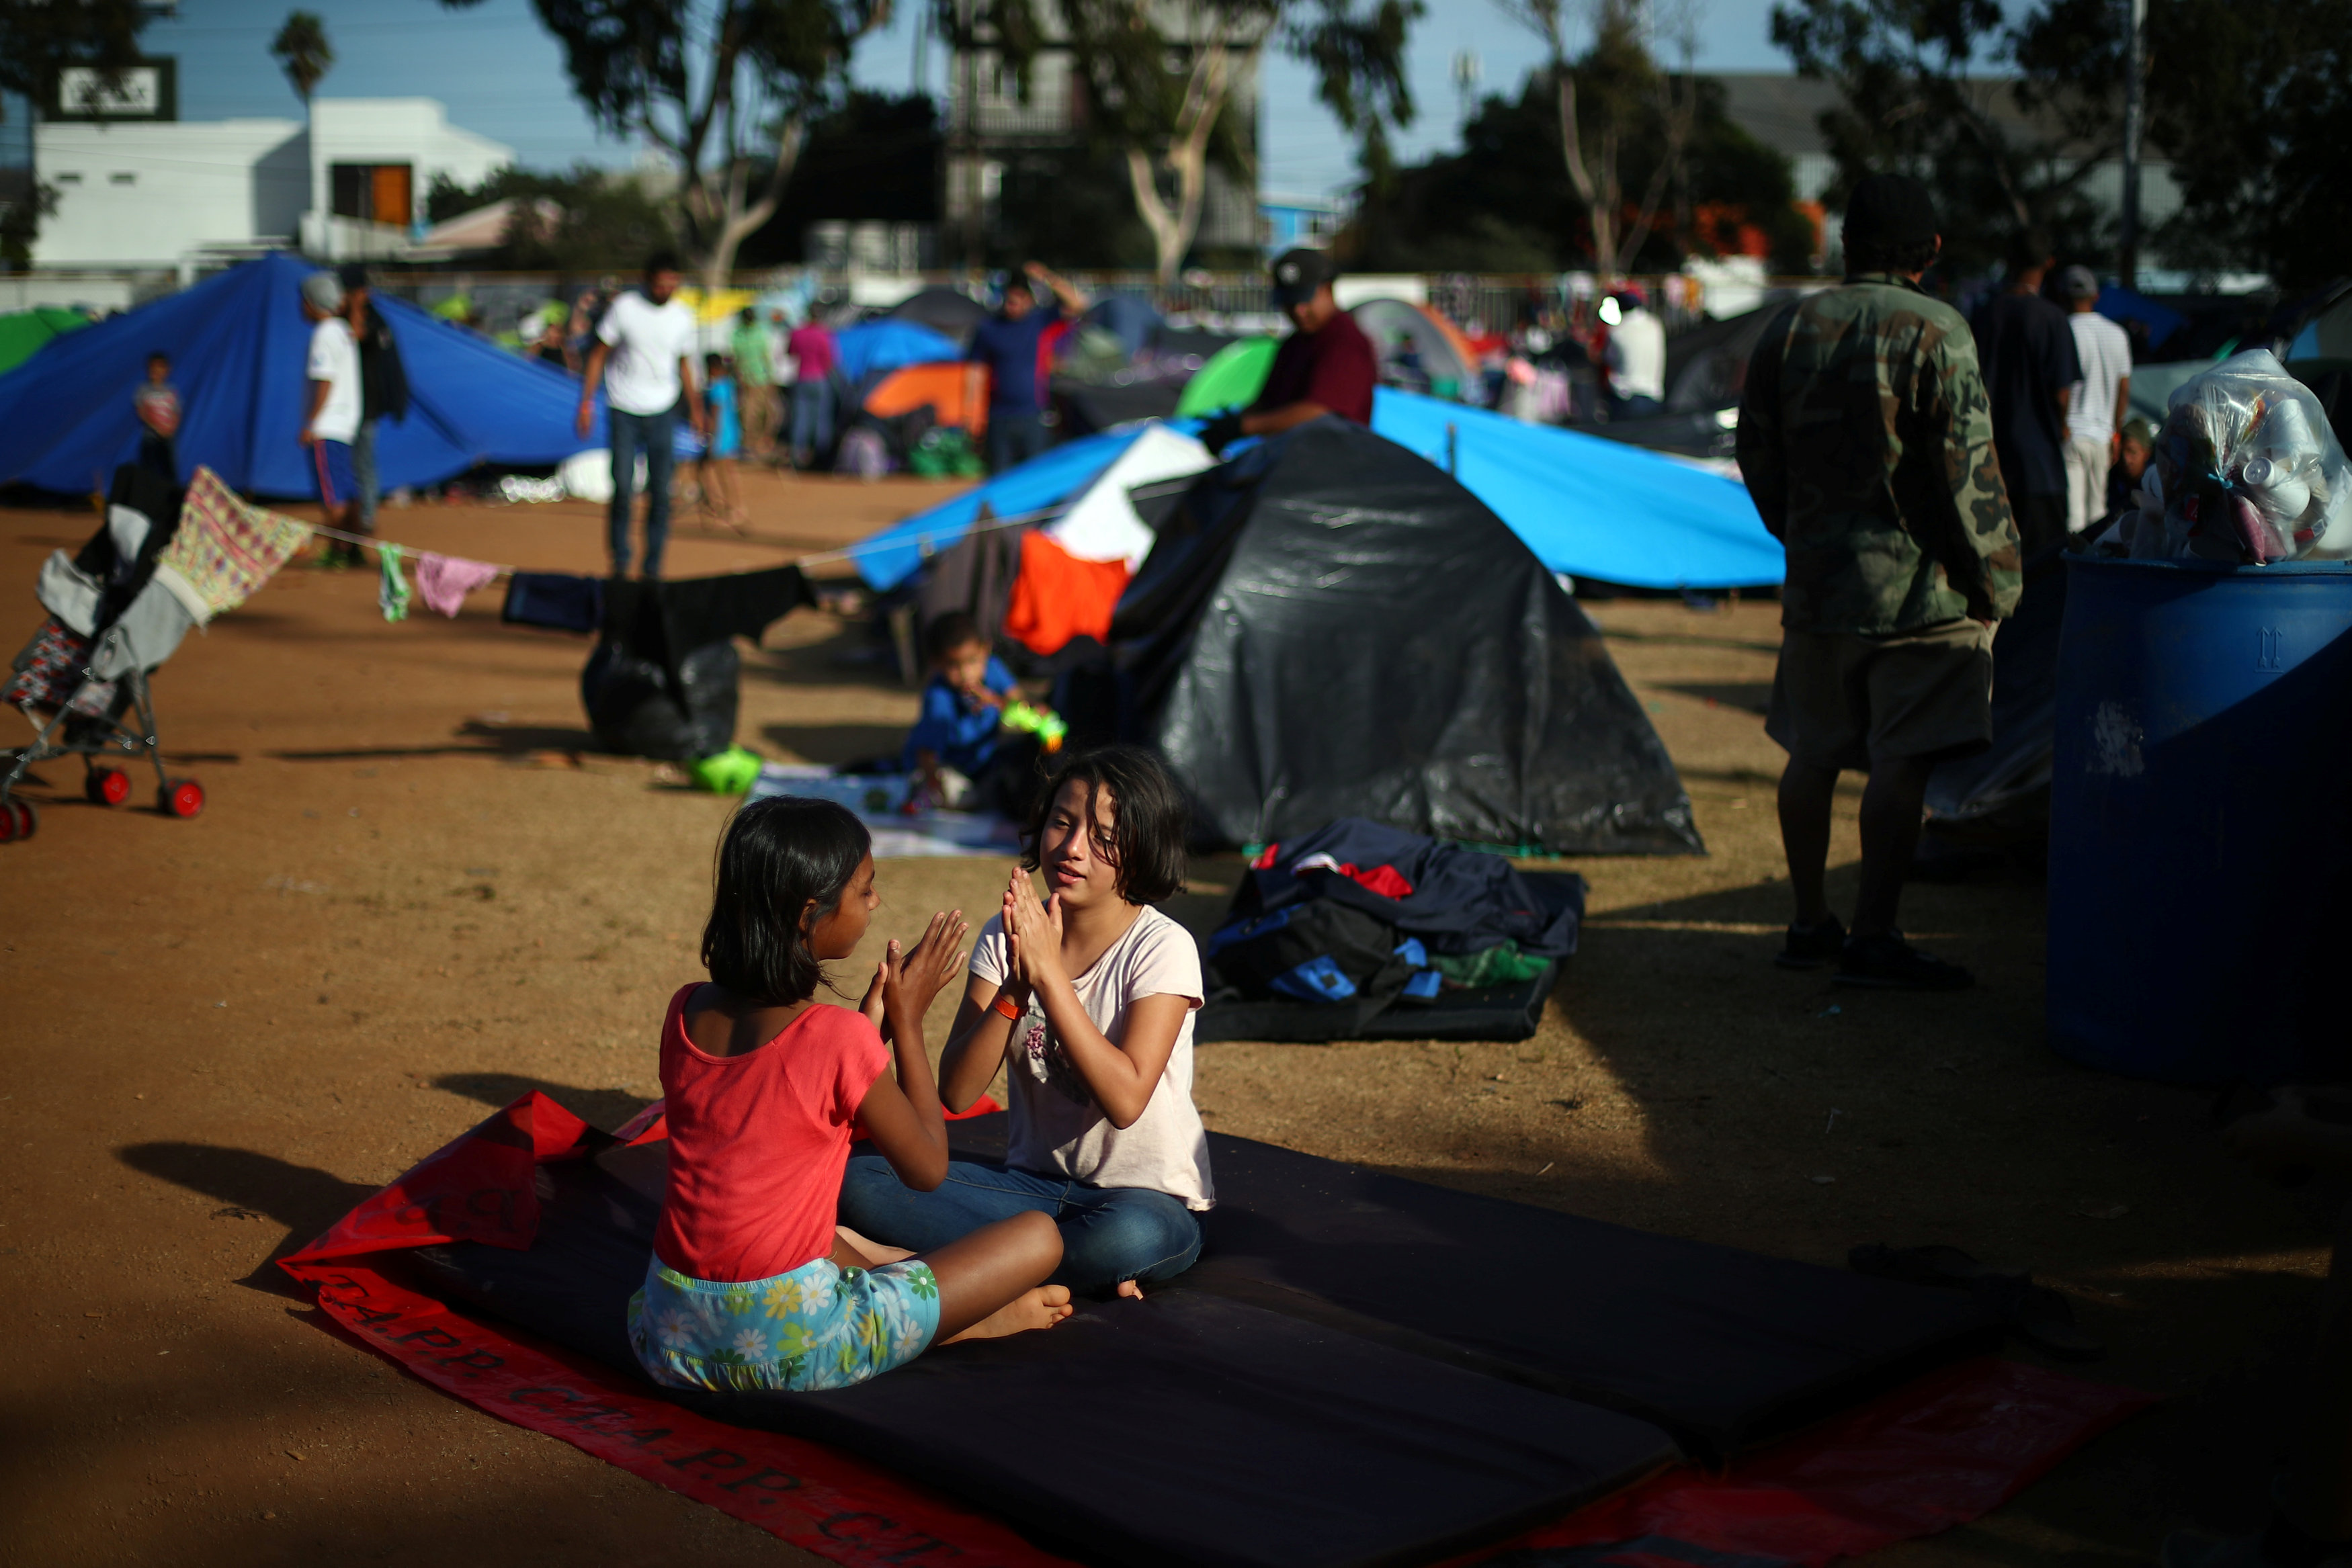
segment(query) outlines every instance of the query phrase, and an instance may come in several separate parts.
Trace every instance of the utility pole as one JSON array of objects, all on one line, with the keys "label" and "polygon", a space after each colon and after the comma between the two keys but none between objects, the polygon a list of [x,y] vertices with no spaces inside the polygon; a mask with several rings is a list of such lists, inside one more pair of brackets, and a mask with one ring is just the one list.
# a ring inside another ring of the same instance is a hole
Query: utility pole
[{"label": "utility pole", "polygon": [[2125,51],[2126,79],[2121,177],[2119,277],[2123,287],[2136,289],[2140,235],[2140,193],[2144,82],[2143,40],[2147,0],[2124,0],[2126,10]]}]

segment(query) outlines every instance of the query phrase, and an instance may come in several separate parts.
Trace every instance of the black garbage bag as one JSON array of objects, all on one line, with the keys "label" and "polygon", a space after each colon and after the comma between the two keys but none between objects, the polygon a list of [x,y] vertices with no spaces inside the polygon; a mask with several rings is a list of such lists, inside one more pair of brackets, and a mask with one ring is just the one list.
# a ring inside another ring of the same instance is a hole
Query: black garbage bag
[{"label": "black garbage bag", "polygon": [[724,751],[732,744],[738,715],[740,658],[730,642],[718,642],[692,651],[671,668],[618,639],[601,638],[582,674],[582,696],[590,724],[600,746],[608,751],[668,760],[692,760]]}]

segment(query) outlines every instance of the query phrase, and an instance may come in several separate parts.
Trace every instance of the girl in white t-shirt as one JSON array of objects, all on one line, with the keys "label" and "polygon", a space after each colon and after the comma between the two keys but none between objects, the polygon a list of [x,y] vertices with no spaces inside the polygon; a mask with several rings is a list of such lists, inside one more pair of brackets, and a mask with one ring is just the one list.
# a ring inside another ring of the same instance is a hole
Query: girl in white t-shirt
[{"label": "girl in white t-shirt", "polygon": [[[1025,833],[1023,867],[1011,877],[1001,911],[980,932],[967,990],[940,1061],[940,1096],[951,1110],[969,1108],[1004,1065],[1010,1090],[1010,1136],[1003,1166],[956,1160],[936,1191],[911,1191],[879,1157],[852,1159],[842,1189],[840,1222],[874,1240],[922,1251],[1019,1212],[1045,1212],[1057,1222],[1065,1249],[1054,1283],[1129,1295],[1191,1267],[1202,1243],[1197,1216],[1214,1203],[1204,1131],[1192,1097],[1193,1016],[1203,995],[1198,948],[1188,931],[1150,905],[1181,890],[1184,863],[1184,800],[1160,763],[1146,750],[1119,745],[1086,752],[1065,765]],[[1039,902],[1029,872],[1042,872],[1050,896]]]}]

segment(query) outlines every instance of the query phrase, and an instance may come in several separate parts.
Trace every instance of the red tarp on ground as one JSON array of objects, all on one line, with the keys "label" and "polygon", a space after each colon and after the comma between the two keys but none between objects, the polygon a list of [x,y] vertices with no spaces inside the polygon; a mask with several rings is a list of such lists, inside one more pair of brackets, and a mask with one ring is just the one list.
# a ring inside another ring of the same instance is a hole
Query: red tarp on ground
[{"label": "red tarp on ground", "polygon": [[[332,1322],[415,1375],[503,1419],[551,1436],[835,1562],[862,1568],[950,1558],[974,1568],[1048,1568],[1066,1561],[1035,1548],[995,1518],[819,1444],[719,1423],[682,1409],[619,1373],[503,1327],[471,1320],[353,1261],[373,1253],[466,1239],[522,1250],[537,1232],[532,1165],[584,1156],[610,1144],[547,1096],[531,1092],[415,1167],[280,1265],[310,1287]],[[1821,1564],[1966,1522],[1996,1507],[2092,1437],[2154,1401],[2147,1396],[2013,1362],[1985,1357],[1944,1369],[1740,1459],[1721,1476],[1678,1469],[1497,1548],[1569,1549],[1588,1563],[1683,1568],[1704,1553],[1735,1552],[1749,1563]],[[623,1143],[657,1142],[664,1131],[653,1107],[624,1129]]]}]

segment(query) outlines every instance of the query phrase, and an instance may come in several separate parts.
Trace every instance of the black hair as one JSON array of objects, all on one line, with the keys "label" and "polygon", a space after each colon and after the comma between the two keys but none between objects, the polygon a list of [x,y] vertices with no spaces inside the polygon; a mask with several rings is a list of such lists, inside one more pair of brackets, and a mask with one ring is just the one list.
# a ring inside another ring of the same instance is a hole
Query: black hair
[{"label": "black hair", "polygon": [[777,796],[748,804],[737,812],[717,849],[712,910],[702,937],[701,956],[712,980],[744,998],[767,1005],[790,1005],[808,998],[825,977],[807,944],[806,925],[833,914],[871,847],[869,831],[849,810],[830,800]]},{"label": "black hair", "polygon": [[172,362],[170,354],[160,349],[150,350],[146,357],[146,362],[151,364],[156,361],[160,361],[168,365]]},{"label": "black hair", "polygon": [[1055,800],[1064,786],[1076,781],[1085,786],[1085,810],[1091,828],[1097,819],[1098,794],[1108,789],[1113,800],[1113,826],[1108,836],[1094,830],[1097,851],[1116,868],[1118,895],[1130,904],[1153,904],[1184,890],[1188,810],[1184,796],[1158,757],[1143,747],[1122,744],[1102,746],[1072,754],[1059,766],[1038,796],[1023,837],[1022,867],[1034,871],[1041,864],[1043,837]]},{"label": "black hair", "polygon": [[714,371],[721,370],[725,363],[724,356],[716,352],[709,352],[704,357],[706,370]]},{"label": "black hair", "polygon": [[643,276],[648,279],[662,272],[682,272],[683,268],[679,259],[674,252],[665,250],[655,252],[647,257],[643,269]]},{"label": "black hair", "polygon": [[924,648],[927,658],[936,664],[958,650],[975,643],[986,645],[989,640],[971,613],[951,610],[932,620],[924,630]]},{"label": "black hair", "polygon": [[1923,272],[1933,264],[1939,253],[1939,242],[1933,238],[1922,241],[1888,241],[1881,239],[1857,239],[1850,235],[1845,237],[1845,267],[1849,274],[1883,271],[1905,274]]},{"label": "black hair", "polygon": [[2006,254],[2011,276],[2047,267],[2054,261],[2054,247],[2047,235],[2036,229],[2028,228],[2012,235]]}]

